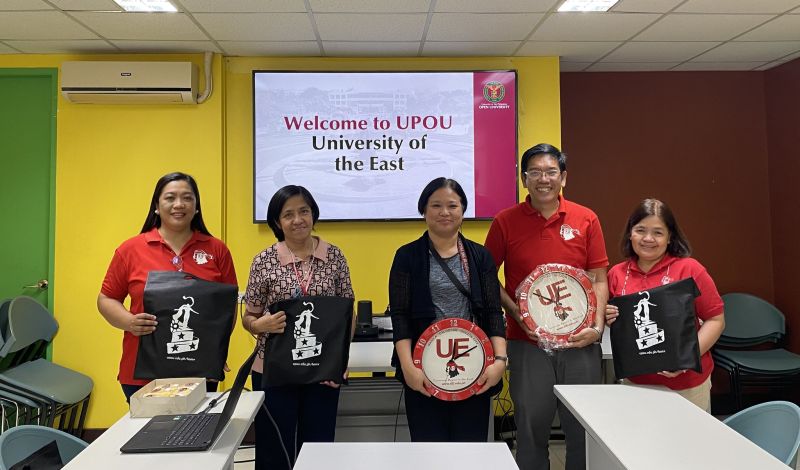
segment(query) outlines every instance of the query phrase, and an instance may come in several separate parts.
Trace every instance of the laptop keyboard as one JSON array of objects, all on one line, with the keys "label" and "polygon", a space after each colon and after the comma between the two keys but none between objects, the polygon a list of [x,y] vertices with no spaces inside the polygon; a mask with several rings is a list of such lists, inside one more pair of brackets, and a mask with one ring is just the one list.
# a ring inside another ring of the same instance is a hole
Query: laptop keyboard
[{"label": "laptop keyboard", "polygon": [[178,425],[167,435],[162,443],[163,446],[190,446],[196,443],[202,432],[207,426],[212,419],[214,415],[210,414],[196,414],[192,415],[187,415],[183,417]]}]

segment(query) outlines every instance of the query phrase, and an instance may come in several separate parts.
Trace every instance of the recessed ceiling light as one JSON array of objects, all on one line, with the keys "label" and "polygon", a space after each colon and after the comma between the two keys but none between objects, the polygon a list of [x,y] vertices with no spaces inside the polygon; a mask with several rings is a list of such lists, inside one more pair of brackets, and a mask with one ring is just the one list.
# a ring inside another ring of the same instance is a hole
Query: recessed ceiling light
[{"label": "recessed ceiling light", "polygon": [[133,12],[177,12],[177,8],[167,0],[113,0],[116,3],[126,11]]},{"label": "recessed ceiling light", "polygon": [[566,0],[558,9],[559,12],[572,12],[576,11],[583,12],[603,12],[607,11],[619,1],[617,0]]}]

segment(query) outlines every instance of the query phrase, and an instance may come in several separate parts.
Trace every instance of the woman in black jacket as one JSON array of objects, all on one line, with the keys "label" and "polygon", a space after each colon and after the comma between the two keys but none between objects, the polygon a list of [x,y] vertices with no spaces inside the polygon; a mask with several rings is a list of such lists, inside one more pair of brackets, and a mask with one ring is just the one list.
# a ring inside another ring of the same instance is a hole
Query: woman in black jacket
[{"label": "woman in black jacket", "polygon": [[[419,239],[398,249],[391,268],[389,284],[389,296],[395,346],[395,352],[392,363],[397,369],[397,376],[404,384],[405,406],[412,441],[487,441],[490,397],[500,390],[507,361],[504,319],[500,304],[499,284],[495,265],[489,252],[482,246],[463,237],[459,231],[467,205],[466,195],[457,181],[441,177],[433,180],[424,189],[419,199],[418,210],[424,216],[428,229]],[[476,395],[461,401],[443,401],[431,396],[425,387],[429,384],[422,370],[413,365],[412,348],[425,329],[432,323],[443,318],[461,318],[475,322],[490,338],[495,355],[495,362],[487,367],[478,382],[482,386]],[[436,259],[438,255],[467,292],[462,293]]]}]

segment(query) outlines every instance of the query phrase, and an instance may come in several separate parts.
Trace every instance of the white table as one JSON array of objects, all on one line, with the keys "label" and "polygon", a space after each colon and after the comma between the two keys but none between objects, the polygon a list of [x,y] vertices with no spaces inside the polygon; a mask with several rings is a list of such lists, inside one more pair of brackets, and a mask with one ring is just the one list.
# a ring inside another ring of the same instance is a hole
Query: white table
[{"label": "white table", "polygon": [[348,367],[351,372],[394,372],[394,368],[391,365],[391,359],[394,347],[393,341],[372,341],[370,342],[351,342],[350,349]]},{"label": "white table", "polygon": [[[212,447],[208,451],[140,454],[122,454],[118,449],[148,422],[150,418],[131,418],[127,413],[63,468],[70,470],[110,470],[127,470],[166,469],[175,470],[184,469],[188,470],[209,469],[232,469],[234,455],[251,424],[264,399],[264,392],[242,392],[230,421]],[[220,394],[211,393],[197,410],[202,410],[209,399]],[[213,412],[221,412],[225,401],[214,407]]]},{"label": "white table", "polygon": [[587,470],[625,469],[632,470],[688,470],[727,469],[788,470],[787,466],[709,414],[703,411],[676,393],[662,387],[648,387],[621,385],[556,385],[554,389],[557,396],[584,426],[586,433]]},{"label": "white table", "polygon": [[304,443],[293,470],[316,470],[328,468],[340,468],[350,470],[398,470],[431,469],[486,470],[514,470],[518,469],[506,443],[426,443]]}]

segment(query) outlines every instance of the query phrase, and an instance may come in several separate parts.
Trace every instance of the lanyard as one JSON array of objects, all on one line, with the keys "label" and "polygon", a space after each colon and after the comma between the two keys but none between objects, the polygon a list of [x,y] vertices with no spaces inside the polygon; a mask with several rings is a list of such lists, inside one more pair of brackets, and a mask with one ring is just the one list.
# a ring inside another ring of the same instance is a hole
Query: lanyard
[{"label": "lanyard", "polygon": [[[302,267],[302,260],[298,260],[301,264],[301,271],[298,271],[296,264],[293,260],[292,265],[294,271],[296,280],[300,290],[304,296],[308,295],[308,291],[310,284],[311,277],[315,268],[312,264],[304,280],[303,281],[301,277]],[[311,262],[308,263],[311,264]]]}]

